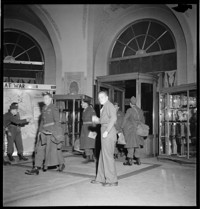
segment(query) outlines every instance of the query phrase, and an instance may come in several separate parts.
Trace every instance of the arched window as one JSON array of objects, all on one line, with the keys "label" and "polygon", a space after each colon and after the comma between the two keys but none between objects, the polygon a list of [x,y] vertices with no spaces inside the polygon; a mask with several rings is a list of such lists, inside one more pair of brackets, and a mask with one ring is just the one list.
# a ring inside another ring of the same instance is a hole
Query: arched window
[{"label": "arched window", "polygon": [[27,83],[35,83],[40,84],[44,83],[44,57],[41,49],[37,42],[33,38],[27,34],[21,31],[16,30],[6,29],[4,31],[3,48],[4,46],[3,58],[4,82]]},{"label": "arched window", "polygon": [[174,37],[170,29],[165,25],[159,21],[152,19],[144,19],[135,22],[125,28],[119,35],[116,39],[113,45],[110,56],[109,63],[109,75],[117,74],[130,73],[136,72],[145,73],[152,73],[159,72],[177,70],[177,60],[176,45]]}]

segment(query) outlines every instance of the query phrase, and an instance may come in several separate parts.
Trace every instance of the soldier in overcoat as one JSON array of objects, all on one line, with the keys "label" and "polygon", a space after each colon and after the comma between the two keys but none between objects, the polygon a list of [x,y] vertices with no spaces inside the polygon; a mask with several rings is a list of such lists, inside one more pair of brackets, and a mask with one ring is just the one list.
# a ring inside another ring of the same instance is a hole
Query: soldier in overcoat
[{"label": "soldier in overcoat", "polygon": [[14,149],[14,142],[15,144],[17,149],[19,160],[28,160],[28,158],[24,157],[23,154],[23,144],[21,134],[21,125],[25,125],[29,123],[31,120],[30,116],[26,119],[22,119],[21,121],[19,116],[18,109],[18,103],[15,102],[11,104],[8,112],[4,114],[3,119],[3,129],[4,127],[3,133],[3,137],[5,137],[6,132],[7,134],[8,145],[7,148],[7,155],[10,162],[15,161],[15,160],[12,155],[13,155]]},{"label": "soldier in overcoat", "polygon": [[122,125],[122,127],[124,134],[126,142],[125,148],[127,148],[127,156],[126,161],[122,164],[127,165],[132,165],[133,161],[133,155],[136,160],[136,164],[140,165],[141,164],[140,159],[140,154],[139,149],[140,151],[140,146],[142,146],[144,145],[144,141],[143,137],[137,135],[136,133],[137,125],[141,122],[145,123],[145,119],[143,113],[143,112],[136,104],[136,99],[133,95],[130,100],[130,104],[131,108],[128,109],[125,115]]},{"label": "soldier in overcoat", "polygon": [[92,121],[92,116],[96,115],[95,111],[92,106],[91,108],[90,102],[88,99],[84,99],[81,101],[82,109],[83,107],[82,118],[82,123],[80,139],[80,149],[83,149],[85,153],[86,157],[86,159],[85,163],[92,161],[94,161],[94,157],[95,139],[87,137],[89,136],[90,131],[95,131],[95,125]]},{"label": "soldier in overcoat", "polygon": [[[43,167],[43,171],[47,170],[48,166],[58,166],[57,170],[61,172],[65,168],[64,159],[61,148],[62,148],[62,144],[64,140],[64,136],[61,127],[58,108],[52,103],[52,96],[50,93],[46,92],[47,93],[43,93],[44,98],[44,102],[45,104],[42,110],[41,121],[39,126],[39,130],[38,137],[35,150],[35,164],[33,169],[26,172],[26,174],[32,175],[33,174],[39,174],[39,169]],[[43,163],[44,160],[44,165]]]},{"label": "soldier in overcoat", "polygon": [[99,158],[98,163],[98,167],[97,174],[95,180],[92,180],[91,183],[100,183],[104,186],[117,186],[118,184],[116,168],[114,157],[114,151],[117,138],[116,135],[116,130],[114,124],[115,124],[117,119],[116,112],[114,105],[108,100],[108,97],[107,92],[101,91],[98,95],[100,104],[104,106],[102,108],[100,111],[100,118],[96,117],[98,116],[93,116],[93,121],[101,124],[101,149]]}]

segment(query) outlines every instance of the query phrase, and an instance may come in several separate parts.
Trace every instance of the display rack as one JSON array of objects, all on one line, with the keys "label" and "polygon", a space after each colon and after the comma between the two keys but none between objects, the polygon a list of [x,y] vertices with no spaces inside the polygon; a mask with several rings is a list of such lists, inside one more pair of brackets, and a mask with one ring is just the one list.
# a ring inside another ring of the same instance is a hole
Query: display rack
[{"label": "display rack", "polygon": [[197,131],[196,127],[197,119],[197,108],[196,99],[197,95],[196,90],[196,84],[188,84],[169,88],[165,88],[160,91],[159,96],[159,115],[160,113],[159,122],[159,155],[166,155],[171,156],[173,155],[179,157],[184,157],[188,158],[196,156],[196,149]]}]

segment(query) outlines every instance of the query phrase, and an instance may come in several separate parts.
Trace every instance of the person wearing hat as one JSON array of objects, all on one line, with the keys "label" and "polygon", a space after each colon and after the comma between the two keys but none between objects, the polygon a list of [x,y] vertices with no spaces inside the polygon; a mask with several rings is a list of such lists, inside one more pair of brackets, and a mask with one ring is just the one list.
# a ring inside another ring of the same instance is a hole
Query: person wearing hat
[{"label": "person wearing hat", "polygon": [[141,163],[140,159],[140,155],[139,150],[141,148],[139,147],[144,145],[144,141],[143,137],[137,135],[136,132],[137,126],[140,121],[144,123],[145,123],[145,119],[143,113],[143,112],[136,104],[136,99],[133,95],[130,100],[130,108],[126,112],[123,122],[121,127],[122,127],[124,134],[126,142],[125,148],[127,148],[127,152],[126,161],[122,164],[125,165],[129,165],[131,166],[133,162],[133,157],[136,161],[135,164],[140,165]]},{"label": "person wearing hat", "polygon": [[82,149],[84,150],[84,154],[86,158],[85,164],[86,163],[94,161],[94,154],[95,142],[95,138],[91,138],[89,137],[90,135],[88,134],[95,131],[95,126],[93,122],[92,121],[92,116],[96,115],[96,113],[92,106],[91,108],[90,102],[88,99],[84,99],[81,101],[81,105],[83,109],[82,116],[82,123],[80,139],[80,149]]},{"label": "person wearing hat", "polygon": [[23,154],[23,146],[21,134],[21,130],[20,126],[28,124],[31,120],[31,118],[30,117],[26,119],[20,120],[20,119],[18,111],[18,103],[15,103],[15,102],[11,104],[8,112],[4,114],[3,119],[3,129],[4,127],[3,134],[4,134],[3,138],[4,138],[6,133],[7,135],[8,143],[7,150],[7,154],[9,161],[15,161],[15,160],[12,155],[14,151],[14,141],[17,149],[19,160],[28,160],[28,158],[24,157]]},{"label": "person wearing hat", "polygon": [[[52,99],[53,101],[52,96],[49,92],[44,92],[46,93],[43,93],[44,104],[41,115],[41,120],[39,126],[39,130],[37,138],[37,141],[35,149],[35,153],[34,166],[31,170],[27,170],[24,174],[31,175],[38,175],[39,173],[39,169],[43,168],[43,172],[47,170],[49,166],[57,166],[57,171],[61,172],[64,170],[65,166],[65,162],[64,157],[63,158],[61,147],[62,149],[62,144],[64,141],[64,136],[60,122],[59,111],[57,107],[53,104]],[[44,160],[44,165],[43,163]]]}]

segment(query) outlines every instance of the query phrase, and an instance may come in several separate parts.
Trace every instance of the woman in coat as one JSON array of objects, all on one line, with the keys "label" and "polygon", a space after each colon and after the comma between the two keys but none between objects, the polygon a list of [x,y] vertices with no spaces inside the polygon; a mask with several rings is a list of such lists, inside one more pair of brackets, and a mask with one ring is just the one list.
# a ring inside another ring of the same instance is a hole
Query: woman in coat
[{"label": "woman in coat", "polygon": [[89,100],[84,99],[83,101],[82,99],[81,105],[83,109],[82,118],[82,124],[80,140],[80,149],[83,149],[86,156],[86,163],[94,160],[93,157],[93,153],[95,146],[95,138],[89,138],[88,136],[90,132],[90,131],[94,131],[95,128],[93,123],[92,120],[92,116],[96,115],[95,111],[92,107],[89,102]]},{"label": "woman in coat", "polygon": [[140,165],[141,164],[140,159],[139,147],[144,145],[144,141],[143,137],[137,135],[136,132],[137,126],[141,120],[144,124],[145,120],[143,115],[143,111],[136,105],[136,99],[133,95],[130,100],[130,104],[131,108],[128,109],[125,115],[122,125],[122,127],[124,134],[126,142],[125,148],[127,148],[127,156],[126,161],[122,164],[125,165],[132,165],[133,157],[133,155],[136,160],[136,164]]}]

